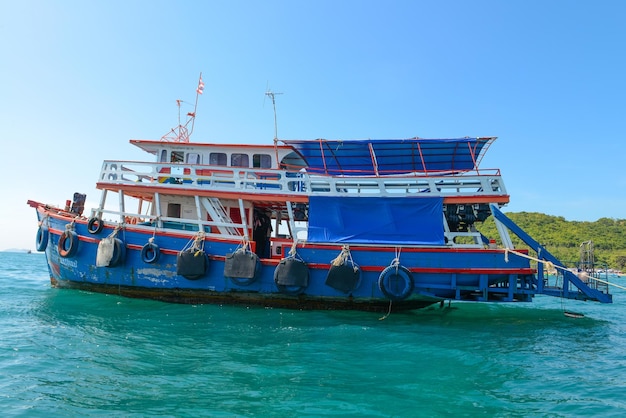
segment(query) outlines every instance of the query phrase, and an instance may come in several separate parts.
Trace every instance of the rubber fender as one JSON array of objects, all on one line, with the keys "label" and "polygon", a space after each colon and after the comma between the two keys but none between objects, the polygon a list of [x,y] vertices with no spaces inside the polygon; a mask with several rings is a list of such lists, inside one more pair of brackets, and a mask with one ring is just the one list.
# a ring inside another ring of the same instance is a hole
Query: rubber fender
[{"label": "rubber fender", "polygon": [[95,217],[91,217],[93,218],[90,218],[87,225],[87,229],[90,234],[97,234],[101,232],[105,223],[102,220]]},{"label": "rubber fender", "polygon": [[114,238],[114,248],[112,257],[107,267],[113,267],[124,263],[126,252],[126,247],[123,241],[118,238]]},{"label": "rubber fender", "polygon": [[142,248],[141,253],[141,259],[146,263],[150,264],[154,263],[159,260],[160,253],[160,249],[158,245],[151,242],[147,242]]},{"label": "rubber fender", "polygon": [[46,250],[49,238],[49,230],[43,226],[39,226],[36,237],[36,250],[42,252]]},{"label": "rubber fender", "polygon": [[64,258],[68,258],[74,256],[78,248],[78,236],[75,231],[67,230],[60,236],[58,243],[58,251],[60,256]]},{"label": "rubber fender", "polygon": [[406,267],[399,265],[391,265],[384,269],[380,274],[378,282],[381,292],[389,299],[393,301],[398,301],[406,299],[413,291],[414,287],[414,282],[410,271]]}]

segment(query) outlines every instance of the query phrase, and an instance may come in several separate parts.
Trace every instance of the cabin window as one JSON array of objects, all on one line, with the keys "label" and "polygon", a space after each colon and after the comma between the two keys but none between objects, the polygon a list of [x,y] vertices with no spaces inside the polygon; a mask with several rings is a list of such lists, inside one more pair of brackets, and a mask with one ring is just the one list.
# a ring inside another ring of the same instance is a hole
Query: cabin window
[{"label": "cabin window", "polygon": [[233,153],[231,156],[231,166],[236,167],[249,167],[249,156],[246,154],[237,153]]},{"label": "cabin window", "polygon": [[200,154],[196,153],[188,153],[186,157],[186,162],[189,164],[199,164],[201,163]]},{"label": "cabin window", "polygon": [[159,162],[163,163],[167,162],[167,150],[161,150],[159,161]]},{"label": "cabin window", "polygon": [[167,217],[174,218],[180,218],[181,216],[181,204],[175,203],[168,203],[167,210]]},{"label": "cabin window", "polygon": [[253,167],[256,168],[271,168],[271,156],[268,154],[254,154],[253,157]]},{"label": "cabin window", "polygon": [[226,166],[227,164],[227,157],[225,153],[210,153],[209,158],[209,164],[212,165]]},{"label": "cabin window", "polygon": [[173,151],[171,154],[170,162],[174,163],[178,163],[183,162],[184,157],[184,153],[180,151]]}]

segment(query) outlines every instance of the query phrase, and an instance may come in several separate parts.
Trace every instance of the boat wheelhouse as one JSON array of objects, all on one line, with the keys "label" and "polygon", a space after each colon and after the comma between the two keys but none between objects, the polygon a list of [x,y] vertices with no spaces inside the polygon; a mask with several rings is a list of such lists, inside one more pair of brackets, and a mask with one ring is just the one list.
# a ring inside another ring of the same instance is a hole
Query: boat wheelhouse
[{"label": "boat wheelhouse", "polygon": [[[351,309],[377,311],[414,309],[449,300],[488,302],[530,301],[538,294],[608,303],[613,300],[605,283],[586,280],[573,273],[499,210],[510,201],[499,170],[479,168],[482,158],[496,138],[325,140],[275,140],[268,145],[188,142],[188,135],[159,140],[130,140],[131,144],[152,155],[151,161],[104,160],[96,185],[101,192],[99,207],[84,213],[85,196],[79,193],[63,208],[29,200],[38,217],[37,249],[46,253],[52,285],[181,303],[227,303],[303,309]],[[499,237],[485,237],[480,231],[480,224],[493,215]],[[533,251],[514,248],[511,233],[517,236]],[[551,282],[543,264],[557,267],[558,273]]]}]

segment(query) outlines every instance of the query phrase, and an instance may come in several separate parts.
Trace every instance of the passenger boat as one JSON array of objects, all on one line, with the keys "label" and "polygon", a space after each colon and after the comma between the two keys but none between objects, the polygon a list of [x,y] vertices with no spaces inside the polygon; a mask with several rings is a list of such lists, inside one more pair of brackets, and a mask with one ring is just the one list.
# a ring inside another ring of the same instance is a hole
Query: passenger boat
[{"label": "passenger boat", "polygon": [[[537,294],[607,303],[613,301],[607,286],[580,278],[500,211],[510,201],[499,169],[479,169],[479,164],[496,137],[471,137],[447,139],[278,140],[263,145],[190,142],[196,110],[187,114],[187,121],[159,140],[133,140],[129,142],[149,154],[151,161],[104,160],[95,187],[102,192],[98,206],[85,213],[85,194],[77,193],[61,207],[29,200],[39,219],[35,248],[45,253],[53,286],[180,303],[242,304],[299,309],[348,309],[387,312],[421,308],[446,301],[529,302]],[[499,237],[485,237],[479,228],[490,215],[495,221]],[[512,235],[519,237],[527,249],[514,249]],[[558,272],[551,282],[544,266],[556,267]]]}]

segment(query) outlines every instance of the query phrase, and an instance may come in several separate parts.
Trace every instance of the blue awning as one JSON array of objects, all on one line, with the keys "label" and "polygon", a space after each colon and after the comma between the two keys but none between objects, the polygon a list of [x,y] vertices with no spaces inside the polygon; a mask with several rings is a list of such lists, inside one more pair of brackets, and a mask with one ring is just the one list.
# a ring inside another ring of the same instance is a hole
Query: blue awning
[{"label": "blue awning", "polygon": [[340,197],[310,196],[309,206],[308,242],[359,243],[394,245],[443,245],[445,241],[443,221],[443,197]]},{"label": "blue awning", "polygon": [[324,139],[310,140],[281,140],[285,144],[293,147],[306,163],[308,172],[332,175],[384,175],[403,174],[415,172],[428,174],[430,173],[463,172],[477,169],[481,160],[489,145],[497,138],[489,137],[487,138],[427,139],[416,138],[406,139],[328,140]]}]

